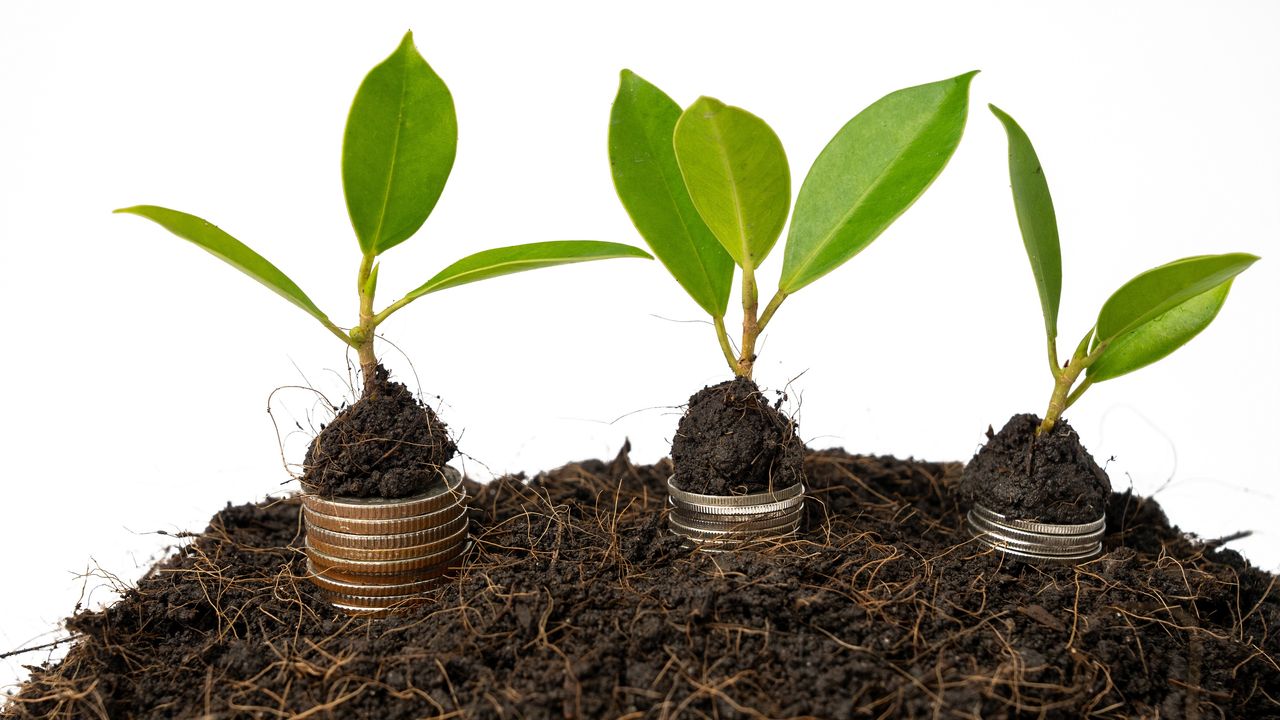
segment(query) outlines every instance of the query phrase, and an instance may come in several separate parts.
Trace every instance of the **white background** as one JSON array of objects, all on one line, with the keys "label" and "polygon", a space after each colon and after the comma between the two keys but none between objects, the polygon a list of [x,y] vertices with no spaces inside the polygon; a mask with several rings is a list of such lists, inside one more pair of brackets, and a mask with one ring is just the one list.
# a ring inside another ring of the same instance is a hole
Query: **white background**
[{"label": "white background", "polygon": [[[1020,121],[1037,145],[1056,200],[1064,251],[1063,346],[1072,347],[1109,293],[1138,271],[1184,255],[1248,250],[1265,258],[1241,278],[1215,326],[1164,363],[1092,389],[1068,416],[1118,486],[1156,494],[1177,524],[1210,538],[1249,528],[1255,536],[1232,544],[1265,568],[1279,567],[1276,435],[1280,199],[1279,5],[1180,3],[788,4],[649,2],[623,9],[608,3],[385,3],[328,7],[312,3],[122,4],[9,2],[0,7],[0,288],[5,336],[3,362],[0,651],[45,641],[86,590],[88,606],[112,598],[87,568],[135,580],[171,540],[153,531],[200,530],[219,507],[289,490],[266,397],[275,387],[310,383],[341,400],[344,349],[307,316],[218,261],[139,218],[110,215],[114,207],[153,202],[209,218],[274,261],[340,324],[354,318],[357,247],[347,220],[339,175],[341,132],[358,81],[413,28],[419,49],[453,90],[461,128],[456,167],[441,202],[418,236],[387,254],[379,285],[387,303],[458,257],[486,247],[544,239],[604,239],[641,244],[612,188],[606,153],[607,120],[619,69],[629,66],[685,104],[706,93],[755,112],[774,126],[790,154],[794,189],[829,137],[855,112],[891,90],[979,69],[966,139],[935,186],[865,254],[785,303],[766,336],[757,377],[766,388],[790,387],[810,446],[946,460],[969,458],[987,427],[1021,411],[1041,412],[1050,391],[1039,308],[1009,196],[1003,131],[984,106],[995,101]],[[728,373],[699,310],[655,262],[617,261],[514,276],[429,297],[401,312],[383,328],[405,354],[382,348],[390,368],[428,396],[457,433],[473,475],[545,469],[576,459],[613,456],[629,436],[639,462],[663,457],[685,398]],[[288,389],[272,404],[285,430],[319,416],[308,392]],[[45,652],[0,661],[0,686],[12,682]],[[761,275],[771,295],[782,247]],[[307,437],[295,431],[286,446],[296,461]]]}]

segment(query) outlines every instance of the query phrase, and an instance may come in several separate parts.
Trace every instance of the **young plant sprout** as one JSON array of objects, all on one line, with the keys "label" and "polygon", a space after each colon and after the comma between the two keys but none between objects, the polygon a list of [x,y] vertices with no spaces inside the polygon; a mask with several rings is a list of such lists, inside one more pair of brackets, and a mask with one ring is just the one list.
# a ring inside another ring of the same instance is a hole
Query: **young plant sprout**
[{"label": "young plant sprout", "polygon": [[[634,73],[624,70],[611,114],[609,152],[616,191],[638,231],[678,283],[711,318],[721,352],[736,378],[693,395],[672,447],[677,483],[683,490],[714,494],[788,487],[802,479],[803,448],[792,422],[763,400],[752,379],[759,337],[786,299],[864,250],[931,185],[960,142],[968,110],[968,89],[975,72],[891,93],[857,114],[831,140],[810,169],[791,212],[791,175],[781,140],[760,117],[705,96],[683,110],[666,94]],[[761,309],[757,272],[779,238],[791,215],[779,286]],[[735,348],[725,321],[736,268],[740,269],[741,335]]]},{"label": "young plant sprout", "polygon": [[962,491],[980,514],[1001,525],[990,531],[1008,533],[1007,544],[999,546],[1034,556],[1046,549],[1017,545],[1032,531],[1006,525],[1024,520],[1090,528],[1087,553],[1083,540],[1074,549],[1081,560],[1099,552],[1105,510],[1110,491],[1109,479],[1085,449],[1062,416],[1092,384],[1116,378],[1164,358],[1206,328],[1222,308],[1234,278],[1259,258],[1243,253],[1186,257],[1141,273],[1118,289],[1103,305],[1095,323],[1084,335],[1069,358],[1060,363],[1057,346],[1057,321],[1062,284],[1060,247],[1056,218],[1044,171],[1028,136],[1009,115],[992,105],[990,109],[1003,125],[1008,138],[1010,179],[1017,218],[1040,298],[1053,388],[1044,418],[1018,414],[978,452],[965,470]]},{"label": "young plant sprout", "polygon": [[430,409],[417,403],[401,384],[389,383],[373,349],[376,330],[394,313],[420,297],[457,286],[525,270],[607,258],[650,257],[645,251],[622,244],[596,241],[552,241],[488,249],[460,259],[390,304],[378,309],[375,302],[381,255],[414,235],[424,223],[441,195],[456,157],[457,123],[451,91],[420,55],[409,32],[394,52],[367,74],[356,93],[345,128],[342,152],[342,178],[347,208],[361,254],[355,285],[358,302],[358,320],[351,328],[338,326],[280,269],[240,241],[200,217],[162,207],[141,205],[115,211],[145,217],[227,262],[296,305],[357,353],[364,385],[361,400],[341,413],[317,438],[308,457],[305,484],[335,495],[400,497],[420,492],[452,455],[454,448]]}]

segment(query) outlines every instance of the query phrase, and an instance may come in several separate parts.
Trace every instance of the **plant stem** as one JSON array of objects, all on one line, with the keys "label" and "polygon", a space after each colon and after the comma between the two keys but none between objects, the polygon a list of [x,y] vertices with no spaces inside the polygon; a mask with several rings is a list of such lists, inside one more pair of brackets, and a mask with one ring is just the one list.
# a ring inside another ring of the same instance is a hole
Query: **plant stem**
[{"label": "plant stem", "polygon": [[713,322],[722,352],[732,371],[738,375],[738,361],[727,334],[723,316],[713,317]]},{"label": "plant stem", "polygon": [[374,293],[369,291],[368,282],[375,257],[371,252],[363,256],[359,271],[357,284],[360,308],[359,312],[360,320],[359,324],[352,333],[353,346],[356,348],[364,382],[363,395],[367,396],[371,391],[378,361],[373,348],[376,327],[378,322],[373,311]]},{"label": "plant stem", "polygon": [[1061,417],[1062,413],[1074,403],[1092,383],[1087,377],[1073,392],[1072,388],[1083,372],[1098,359],[1107,347],[1107,343],[1100,343],[1090,354],[1084,355],[1093,332],[1092,328],[1089,334],[1077,349],[1074,355],[1061,370],[1056,373],[1054,389],[1042,422],[1036,431],[1037,435],[1050,431]]},{"label": "plant stem", "polygon": [[780,288],[767,305],[760,317],[757,328],[757,332],[762,332],[787,296]]},{"label": "plant stem", "polygon": [[738,376],[751,379],[756,356],[755,347],[760,328],[758,320],[758,292],[754,276],[754,267],[750,262],[744,262],[742,268],[743,272],[742,293],[743,319],[743,332],[740,356],[735,371]]}]

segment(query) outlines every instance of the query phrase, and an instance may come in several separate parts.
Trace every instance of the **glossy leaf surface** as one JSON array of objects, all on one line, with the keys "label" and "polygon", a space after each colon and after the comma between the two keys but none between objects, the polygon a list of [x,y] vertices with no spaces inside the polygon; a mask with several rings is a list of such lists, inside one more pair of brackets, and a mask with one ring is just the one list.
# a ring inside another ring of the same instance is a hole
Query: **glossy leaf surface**
[{"label": "glossy leaf surface", "polygon": [[410,299],[445,289],[504,275],[553,266],[615,258],[652,258],[647,252],[628,245],[599,241],[547,241],[485,250],[466,257],[450,265],[406,296]]},{"label": "glossy leaf surface", "polygon": [[1038,290],[1048,338],[1053,341],[1057,336],[1057,320],[1060,302],[1062,278],[1060,245],[1055,211],[1045,175],[1035,150],[1026,134],[1014,119],[992,104],[988,107],[1003,125],[1008,139],[1008,157],[1011,186],[1019,226]]},{"label": "glossy leaf surface", "polygon": [[132,214],[146,218],[160,225],[175,235],[193,243],[245,273],[327,325],[331,324],[327,317],[294,282],[270,262],[241,242],[214,225],[196,216],[157,206],[141,205],[117,210],[114,212]]},{"label": "glossy leaf surface", "polygon": [[702,97],[686,109],[677,123],[674,136],[675,154],[686,186],[698,212],[724,248],[739,266],[756,268],[765,259],[784,227],[790,207],[790,175],[785,153],[778,137],[763,120],[742,109],[726,105],[712,98]]},{"label": "glossy leaf surface", "polygon": [[1106,301],[1099,315],[1094,345],[1111,341],[1166,313],[1175,307],[1228,281],[1257,261],[1257,257],[1243,252],[1219,255],[1194,256],[1178,260],[1142,273],[1125,284]]},{"label": "glossy leaf surface", "polygon": [[673,136],[682,108],[661,90],[629,70],[624,70],[611,112],[608,142],[612,175],[617,194],[637,229],[663,265],[701,308],[716,318],[725,315],[735,264],[696,210],[685,186],[674,151]]},{"label": "glossy leaf surface", "polygon": [[407,239],[419,229],[436,204],[453,165],[457,142],[457,124],[453,100],[447,87],[416,50],[409,32],[395,51],[366,75],[356,94],[347,120],[342,153],[342,175],[349,216],[363,252],[379,254]]},{"label": "glossy leaf surface", "polygon": [[1115,378],[1146,366],[1164,358],[1185,344],[1207,327],[1216,317],[1227,297],[1233,280],[1228,280],[1220,285],[1188,300],[1112,342],[1086,371],[1087,377],[1095,383]]},{"label": "glossy leaf surface", "polygon": [[786,245],[780,289],[789,295],[835,269],[868,246],[924,193],[948,162],[962,136],[968,109],[968,90],[975,71],[951,79],[896,91],[867,107],[840,129],[814,162],[799,191]]}]

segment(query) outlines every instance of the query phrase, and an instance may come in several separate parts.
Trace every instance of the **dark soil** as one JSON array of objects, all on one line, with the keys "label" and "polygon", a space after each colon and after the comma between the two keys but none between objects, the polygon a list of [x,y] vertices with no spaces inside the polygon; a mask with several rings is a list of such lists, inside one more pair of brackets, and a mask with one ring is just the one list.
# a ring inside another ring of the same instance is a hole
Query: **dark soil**
[{"label": "dark soil", "polygon": [[514,477],[471,489],[477,544],[456,581],[434,592],[434,603],[389,620],[344,617],[327,607],[304,577],[297,501],[228,507],[191,543],[161,564],[107,611],[78,613],[66,623],[78,639],[64,660],[36,671],[0,714],[7,718],[796,718],[1129,718],[1263,718],[1280,716],[1280,597],[1275,576],[1252,568],[1234,552],[1196,541],[1171,527],[1155,501],[1119,494],[1110,496],[1105,555],[1083,566],[1034,566],[1004,560],[967,539],[957,487],[961,466],[854,456],[830,450],[808,455],[809,517],[800,538],[718,555],[683,550],[662,528],[669,463],[636,468],[626,458],[569,465],[524,484]]},{"label": "dark soil", "polygon": [[302,483],[307,490],[326,496],[400,498],[423,493],[437,480],[444,465],[454,457],[457,449],[444,424],[431,409],[418,401],[405,385],[391,381],[386,370],[379,364],[371,384],[356,402],[342,409],[329,424],[323,427],[308,449]]},{"label": "dark soil", "polygon": [[797,435],[797,425],[780,411],[781,397],[771,406],[756,384],[748,379],[739,377],[730,381],[707,387],[692,396],[685,414],[679,423],[672,447],[676,487],[691,492],[716,495],[755,493],[789,486],[803,479],[804,444]]},{"label": "dark soil", "polygon": [[993,434],[988,428],[988,442],[977,453],[965,469],[961,486],[964,497],[979,502],[995,512],[1020,518],[1062,523],[1086,523],[1101,517],[1111,494],[1111,485],[1108,477],[1081,443],[1077,434],[1065,420],[1059,420],[1049,432],[1039,437],[1035,432],[1042,420],[1031,413],[1013,416],[1000,432]]}]

